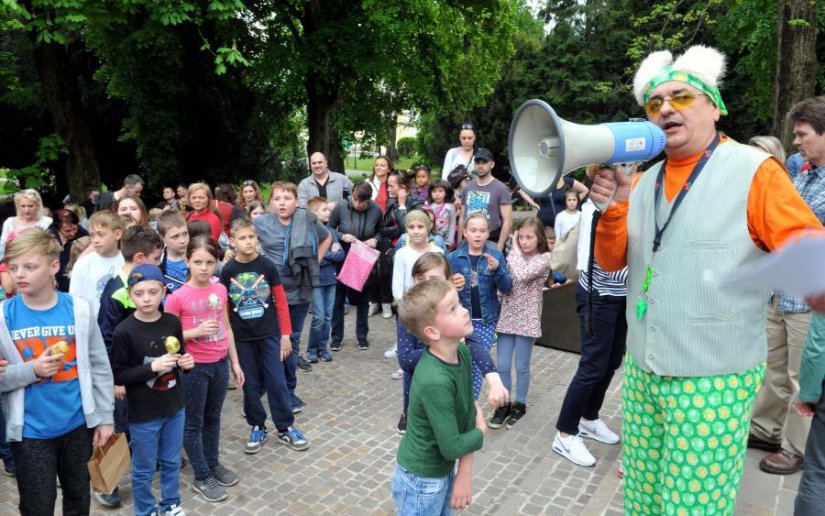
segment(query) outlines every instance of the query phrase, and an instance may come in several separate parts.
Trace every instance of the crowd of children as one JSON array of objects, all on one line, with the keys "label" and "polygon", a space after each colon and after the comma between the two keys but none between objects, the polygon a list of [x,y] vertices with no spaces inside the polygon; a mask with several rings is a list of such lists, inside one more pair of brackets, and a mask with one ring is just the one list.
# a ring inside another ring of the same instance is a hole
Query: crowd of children
[{"label": "crowd of children", "polygon": [[[489,426],[495,429],[508,421],[511,427],[526,411],[529,358],[537,324],[508,324],[508,320],[541,305],[541,291],[550,273],[544,229],[537,220],[528,220],[515,238],[510,265],[489,237],[489,223],[482,214],[470,215],[458,229],[452,184],[441,179],[431,184],[428,167],[419,167],[411,178],[390,169],[384,210],[373,199],[369,183],[355,186],[351,197],[331,206],[323,197],[309,198],[305,208],[298,208],[296,185],[286,182],[272,183],[266,210],[255,182],[245,182],[240,202],[245,216],[234,217],[227,231],[205,183],[191,184],[179,200],[171,187],[151,217],[136,192],[113,196],[112,208],[96,211],[88,219],[88,243],[17,225],[10,231],[3,264],[9,266],[7,292],[15,295],[0,310],[0,390],[10,419],[2,425],[12,445],[0,449],[7,472],[17,475],[23,513],[51,508],[56,498],[55,481],[42,483],[35,497],[24,482],[34,476],[60,480],[65,513],[89,513],[88,476],[67,474],[71,470],[84,471],[92,445],[104,443],[113,432],[126,433],[132,450],[131,482],[136,514],[185,515],[180,496],[182,447],[194,473],[192,488],[210,503],[228,498],[227,488],[240,482],[238,474],[220,461],[222,408],[229,387],[243,388],[243,413],[251,431],[243,452],[257,453],[271,435],[294,451],[309,449],[309,440],[295,425],[295,415],[305,407],[297,395],[298,367],[332,361],[343,337],[342,309],[346,300],[358,308],[357,341],[361,350],[367,347],[367,311],[370,300],[379,303],[381,288],[391,291],[391,303],[398,305],[396,348],[402,377],[402,413],[396,428],[405,435],[392,485],[402,513],[413,501],[403,495],[416,477],[449,477],[444,493],[451,493],[450,504],[457,509],[471,502],[471,452],[480,448],[487,424],[476,402],[485,378],[489,384],[488,402],[497,410]],[[337,282],[337,274],[356,239],[383,252],[374,284],[378,296],[361,295]],[[69,295],[54,289],[62,244],[72,249],[66,265]],[[451,450],[440,449],[435,442],[457,430],[462,438]],[[39,210],[22,211],[16,224],[37,227]],[[515,353],[518,379],[517,396],[510,398],[510,360]],[[120,492],[93,495],[102,506],[120,505]],[[301,356],[301,332],[311,307],[312,320],[305,348],[306,360]],[[161,497],[153,496],[152,481],[158,471]],[[489,354],[498,339],[498,368]],[[47,460],[34,463],[32,453],[48,453]],[[454,397],[444,397],[445,382],[452,384]],[[448,406],[456,425],[443,419]],[[268,416],[261,397],[266,394],[269,408]],[[465,237],[457,248],[456,231]],[[460,460],[453,480],[452,462]],[[44,417],[53,409],[60,417]]]}]

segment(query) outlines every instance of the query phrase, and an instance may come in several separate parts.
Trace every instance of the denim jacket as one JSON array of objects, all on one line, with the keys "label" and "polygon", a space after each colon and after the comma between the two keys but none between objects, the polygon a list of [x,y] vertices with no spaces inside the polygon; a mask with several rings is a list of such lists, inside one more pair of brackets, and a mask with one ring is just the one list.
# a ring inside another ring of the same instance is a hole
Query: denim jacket
[{"label": "denim jacket", "polygon": [[[491,254],[500,264],[495,271],[490,271],[487,266],[487,259],[484,255],[479,260],[477,268],[479,272],[478,282],[482,318],[485,323],[493,324],[497,322],[501,308],[497,293],[509,294],[512,289],[512,281],[508,271],[505,257],[494,244],[487,242],[482,253]],[[465,308],[471,310],[472,300],[471,275],[472,267],[467,243],[465,242],[448,256],[453,273],[461,273],[465,278],[465,286],[459,293],[460,301]]]}]

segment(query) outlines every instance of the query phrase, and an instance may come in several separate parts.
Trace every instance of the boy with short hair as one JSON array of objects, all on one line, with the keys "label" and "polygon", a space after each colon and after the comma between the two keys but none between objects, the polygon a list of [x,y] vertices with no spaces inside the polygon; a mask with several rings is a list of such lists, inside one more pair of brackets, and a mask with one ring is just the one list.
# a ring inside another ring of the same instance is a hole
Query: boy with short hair
[{"label": "boy with short hair", "polygon": [[[473,325],[467,311],[461,304],[453,284],[444,280],[427,280],[412,287],[397,305],[400,322],[428,347],[418,362],[410,389],[407,430],[400,444],[392,481],[392,491],[399,514],[450,514],[450,508],[462,509],[470,504],[472,496],[472,453],[481,449],[487,429],[483,414],[473,395],[470,351],[461,341],[473,332]],[[430,489],[434,484],[438,486],[437,494]],[[453,471],[458,458],[458,472]]]},{"label": "boy with short hair", "polygon": [[[179,484],[181,461],[180,450],[183,443],[184,413],[184,394],[180,384],[180,371],[187,371],[194,366],[194,358],[182,348],[184,341],[180,319],[171,314],[160,312],[159,307],[165,294],[165,279],[156,265],[143,264],[135,267],[128,276],[128,295],[136,307],[135,312],[118,325],[113,334],[112,367],[116,384],[125,386],[129,406],[128,417],[132,455],[131,479],[136,515],[161,514],[168,516],[185,516],[181,503]],[[157,505],[151,486],[156,467],[160,473],[161,503]]]},{"label": "boy with short hair", "polygon": [[292,326],[291,340],[292,351],[286,361],[286,380],[289,391],[293,413],[297,413],[303,410],[304,404],[294,393],[297,383],[296,373],[302,328],[309,308],[314,286],[318,284],[319,276],[319,263],[331,245],[330,232],[315,216],[304,208],[299,208],[297,198],[297,186],[289,182],[280,181],[272,183],[270,203],[273,213],[266,213],[256,218],[253,222],[264,255],[275,263],[286,294]]},{"label": "boy with short hair", "polygon": [[124,260],[119,248],[119,243],[123,235],[123,230],[120,218],[110,210],[101,210],[93,214],[89,220],[89,232],[93,252],[83,255],[77,260],[72,268],[69,290],[70,294],[84,299],[92,305],[92,311],[97,312],[100,305],[100,298],[107,281],[122,267]]},{"label": "boy with short hair", "polygon": [[[320,263],[319,282],[314,288],[311,306],[313,314],[307,348],[307,359],[309,363],[317,363],[319,359],[325,362],[332,362],[332,356],[327,347],[330,334],[332,315],[335,300],[337,280],[337,266],[344,260],[345,254],[343,249],[339,242],[335,231],[330,231],[333,242]],[[318,196],[307,200],[307,208],[326,226],[330,219],[331,212],[326,198]]]},{"label": "boy with short hair", "polygon": [[244,396],[244,414],[252,429],[244,451],[248,454],[257,453],[268,436],[265,424],[266,412],[261,402],[262,392],[266,391],[272,418],[276,428],[278,441],[297,451],[306,450],[309,445],[301,431],[293,427],[294,418],[289,390],[287,386],[283,362],[293,352],[290,336],[292,329],[286,295],[274,263],[258,253],[258,238],[252,221],[244,218],[234,220],[231,227],[231,242],[236,251],[234,257],[224,265],[220,277],[221,283],[226,287],[232,306],[230,313],[230,323],[235,336],[238,359],[246,380],[243,386]]},{"label": "boy with short hair", "polygon": [[164,276],[168,295],[172,294],[185,283],[189,272],[186,260],[186,252],[190,237],[185,218],[178,211],[165,211],[158,219],[157,230],[164,242],[165,248],[161,259],[160,268]]},{"label": "boy with short hair", "polygon": [[[158,265],[163,247],[163,242],[156,231],[144,226],[136,225],[126,230],[121,241],[121,251],[125,262],[120,270],[108,280],[101,296],[99,313],[97,319],[106,349],[107,355],[111,358],[113,333],[116,327],[135,311],[135,305],[128,295],[127,284],[129,275],[136,266],[144,263]],[[115,427],[118,432],[127,432],[127,411],[126,392],[123,386],[115,385]],[[117,488],[112,494],[94,492],[95,500],[107,507],[116,507],[120,505],[120,495]]]},{"label": "boy with short hair", "polygon": [[103,341],[88,302],[54,290],[55,276],[59,269],[60,244],[40,227],[21,231],[7,248],[4,259],[16,285],[18,295],[0,304],[0,357],[9,362],[6,371],[0,375],[0,390],[7,416],[7,431],[16,465],[20,513],[25,514],[50,514],[55,511],[56,477],[61,481],[63,514],[90,514],[88,462],[94,445],[104,445],[113,433],[113,380]]}]

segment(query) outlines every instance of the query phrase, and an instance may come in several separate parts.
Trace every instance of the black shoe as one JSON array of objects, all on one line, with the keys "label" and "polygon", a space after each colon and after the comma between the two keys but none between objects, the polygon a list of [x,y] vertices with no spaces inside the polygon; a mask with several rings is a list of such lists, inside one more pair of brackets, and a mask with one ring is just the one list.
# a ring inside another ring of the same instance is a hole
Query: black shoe
[{"label": "black shoe", "polygon": [[762,450],[771,453],[778,452],[781,448],[780,443],[774,443],[760,438],[756,436],[749,432],[747,444],[747,447]]},{"label": "black shoe", "polygon": [[508,429],[517,423],[526,413],[526,405],[518,402],[514,402],[511,409],[509,418],[507,420],[506,425]]},{"label": "black shoe", "polygon": [[329,350],[337,352],[340,351],[342,347],[342,343],[340,342],[331,342],[329,346]]},{"label": "black shoe", "polygon": [[312,367],[308,361],[301,355],[299,355],[297,361],[297,366],[301,371],[308,372],[312,371]]},{"label": "black shoe", "polygon": [[361,350],[366,350],[368,349],[370,345],[368,341],[369,340],[364,339],[358,341],[358,349]]},{"label": "black shoe", "polygon": [[407,427],[407,418],[406,414],[402,413],[396,427],[398,432],[401,434],[405,434]]},{"label": "black shoe", "polygon": [[489,428],[497,429],[504,425],[510,415],[511,411],[511,405],[508,403],[496,409],[493,416],[488,423]]},{"label": "black shoe", "polygon": [[101,493],[94,491],[94,497],[100,504],[104,506],[113,508],[120,507],[121,503],[121,497],[118,488],[114,488],[116,489],[110,494],[105,493]]}]

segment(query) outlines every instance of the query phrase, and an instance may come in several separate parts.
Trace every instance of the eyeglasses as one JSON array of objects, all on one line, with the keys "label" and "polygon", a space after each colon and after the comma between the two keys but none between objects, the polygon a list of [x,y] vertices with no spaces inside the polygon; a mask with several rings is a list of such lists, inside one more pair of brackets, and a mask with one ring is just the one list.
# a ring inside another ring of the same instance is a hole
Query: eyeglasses
[{"label": "eyeglasses", "polygon": [[688,91],[684,91],[668,97],[660,97],[658,96],[650,98],[645,104],[644,109],[648,116],[653,116],[658,114],[661,110],[665,101],[669,101],[674,110],[680,111],[692,105],[698,96],[707,96],[702,93],[698,94],[698,95]]},{"label": "eyeglasses", "polygon": [[470,123],[465,123],[461,125],[460,129],[463,130],[475,130],[474,125]]},{"label": "eyeglasses", "polygon": [[244,187],[249,186],[256,187],[257,185],[255,181],[253,180],[247,180],[242,183],[243,188]]}]

